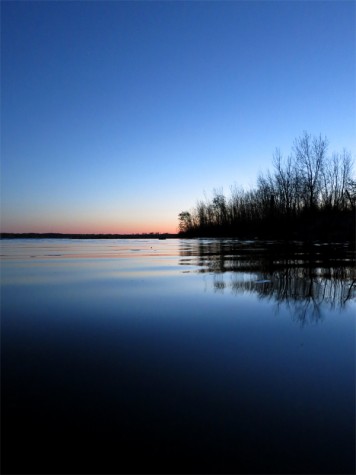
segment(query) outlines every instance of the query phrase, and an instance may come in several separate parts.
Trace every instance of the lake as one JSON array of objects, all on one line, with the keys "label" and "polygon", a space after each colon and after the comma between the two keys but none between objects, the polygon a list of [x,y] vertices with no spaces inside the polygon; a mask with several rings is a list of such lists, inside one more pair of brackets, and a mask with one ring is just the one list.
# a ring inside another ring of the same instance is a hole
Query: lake
[{"label": "lake", "polygon": [[307,250],[299,244],[289,248],[280,243],[211,239],[183,240],[68,240],[64,239],[3,240],[1,244],[2,473],[355,473],[355,342],[356,288],[355,255],[345,246],[318,244]]}]

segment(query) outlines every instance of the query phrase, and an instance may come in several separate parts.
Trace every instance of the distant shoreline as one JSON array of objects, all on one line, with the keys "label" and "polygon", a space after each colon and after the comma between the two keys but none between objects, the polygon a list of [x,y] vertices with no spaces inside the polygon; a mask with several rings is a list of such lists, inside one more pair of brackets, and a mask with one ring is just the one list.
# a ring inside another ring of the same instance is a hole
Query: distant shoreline
[{"label": "distant shoreline", "polygon": [[0,239],[41,239],[45,238],[62,239],[148,239],[168,239],[181,237],[177,234],[167,233],[157,233],[123,234],[86,234],[64,233],[0,233]]}]

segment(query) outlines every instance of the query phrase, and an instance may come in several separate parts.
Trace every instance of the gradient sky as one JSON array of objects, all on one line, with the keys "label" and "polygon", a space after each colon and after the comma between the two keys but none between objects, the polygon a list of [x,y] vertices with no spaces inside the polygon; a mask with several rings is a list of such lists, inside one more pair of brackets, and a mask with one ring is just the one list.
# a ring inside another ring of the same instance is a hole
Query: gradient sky
[{"label": "gradient sky", "polygon": [[1,232],[91,232],[95,233],[176,232],[179,212],[192,207],[216,188],[222,188],[227,195],[231,185],[254,187],[258,173],[271,167],[273,152],[277,146],[287,156],[295,139],[304,131],[328,136],[330,153],[346,148],[356,158],[356,123],[355,119],[356,5],[354,1],[334,1],[182,2],[57,1],[22,2],[2,0],[1,5],[1,93],[2,97],[1,148]]}]

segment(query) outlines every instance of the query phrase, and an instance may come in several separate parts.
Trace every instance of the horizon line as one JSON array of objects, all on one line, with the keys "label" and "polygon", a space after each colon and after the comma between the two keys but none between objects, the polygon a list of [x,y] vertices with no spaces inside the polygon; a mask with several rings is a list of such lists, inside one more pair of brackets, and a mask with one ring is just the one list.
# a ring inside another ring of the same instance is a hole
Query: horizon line
[{"label": "horizon line", "polygon": [[72,233],[50,232],[0,232],[0,238],[7,237],[65,237],[94,237],[92,236],[101,237],[135,237],[158,236],[173,237],[178,236],[179,233],[159,232],[153,232],[131,233]]}]

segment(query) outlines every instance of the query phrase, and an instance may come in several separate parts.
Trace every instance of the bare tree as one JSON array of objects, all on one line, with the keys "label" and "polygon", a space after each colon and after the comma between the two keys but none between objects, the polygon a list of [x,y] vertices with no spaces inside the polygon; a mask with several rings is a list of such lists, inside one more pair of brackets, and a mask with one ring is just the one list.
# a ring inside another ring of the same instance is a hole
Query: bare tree
[{"label": "bare tree", "polygon": [[207,216],[207,212],[206,205],[204,202],[200,201],[198,201],[196,207],[196,209],[198,224],[202,229],[206,227],[208,219]]},{"label": "bare tree", "polygon": [[351,179],[352,171],[352,161],[350,153],[345,150],[343,150],[342,154],[334,153],[331,159],[330,159],[325,162],[322,174],[322,184],[321,193],[323,206],[329,209],[344,210],[348,202],[347,197],[348,187]]},{"label": "bare tree", "polygon": [[178,215],[179,221],[179,231],[182,232],[186,232],[191,230],[192,228],[192,218],[191,214],[187,211],[183,211]]},{"label": "bare tree", "polygon": [[299,201],[299,180],[295,165],[293,162],[293,158],[290,154],[287,159],[283,161],[282,155],[279,149],[276,149],[273,159],[273,163],[275,171],[274,179],[275,181],[275,187],[281,209],[285,214],[289,215],[298,208]]},{"label": "bare tree", "polygon": [[328,144],[327,138],[313,137],[305,131],[302,136],[296,139],[294,143],[294,149],[298,174],[302,181],[302,188],[305,195],[305,203],[307,207],[311,209],[317,206],[318,202],[319,194],[321,190],[321,180]]},{"label": "bare tree", "polygon": [[221,188],[221,190],[214,189],[214,196],[212,201],[212,205],[214,212],[214,222],[219,226],[225,225],[227,221],[227,212],[226,199]]}]

